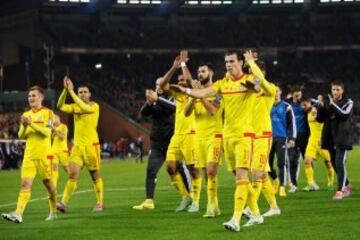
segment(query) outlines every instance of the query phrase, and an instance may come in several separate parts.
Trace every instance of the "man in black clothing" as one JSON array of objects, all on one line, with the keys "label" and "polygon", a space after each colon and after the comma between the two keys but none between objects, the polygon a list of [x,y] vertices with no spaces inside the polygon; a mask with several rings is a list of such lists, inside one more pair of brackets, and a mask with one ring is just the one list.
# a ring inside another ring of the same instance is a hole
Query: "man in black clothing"
[{"label": "man in black clothing", "polygon": [[332,163],[337,174],[338,182],[337,191],[333,198],[335,200],[339,200],[350,195],[351,187],[348,180],[346,168],[347,151],[352,149],[352,141],[351,118],[353,111],[353,102],[350,98],[346,98],[344,94],[344,86],[342,82],[338,81],[334,81],[331,85],[331,94],[328,95],[329,101],[325,106],[319,109],[317,120],[324,122],[321,141],[322,148],[327,149],[330,151]]},{"label": "man in black clothing", "polygon": [[[167,149],[174,131],[174,115],[176,107],[174,102],[165,95],[159,86],[160,78],[156,82],[156,91],[150,90],[146,90],[146,103],[142,106],[141,111],[142,116],[151,116],[153,124],[150,135],[150,153],[147,170],[146,179],[146,200],[142,203],[133,207],[133,209],[139,210],[154,209],[154,194],[157,174],[164,162],[166,158]],[[186,176],[185,170],[182,166],[178,166],[178,169],[183,178],[186,187],[189,191],[189,181]]]}]

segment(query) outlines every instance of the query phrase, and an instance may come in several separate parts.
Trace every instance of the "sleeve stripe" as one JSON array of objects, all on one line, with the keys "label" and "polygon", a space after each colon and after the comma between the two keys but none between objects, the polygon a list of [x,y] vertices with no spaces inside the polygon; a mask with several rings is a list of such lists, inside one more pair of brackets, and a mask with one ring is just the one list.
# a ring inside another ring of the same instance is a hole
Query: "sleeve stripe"
[{"label": "sleeve stripe", "polygon": [[348,99],[346,103],[342,106],[342,108],[339,107],[335,102],[331,102],[331,106],[332,105],[339,111],[343,114],[350,114],[351,111],[353,107],[353,101],[350,99]]},{"label": "sleeve stripe", "polygon": [[290,108],[290,110],[292,117],[292,128],[293,138],[296,138],[297,136],[296,120],[293,110],[290,104],[288,104]]},{"label": "sleeve stripe", "polygon": [[160,100],[170,105],[175,107],[176,105],[173,101],[166,99],[162,97],[159,97],[159,101]]}]

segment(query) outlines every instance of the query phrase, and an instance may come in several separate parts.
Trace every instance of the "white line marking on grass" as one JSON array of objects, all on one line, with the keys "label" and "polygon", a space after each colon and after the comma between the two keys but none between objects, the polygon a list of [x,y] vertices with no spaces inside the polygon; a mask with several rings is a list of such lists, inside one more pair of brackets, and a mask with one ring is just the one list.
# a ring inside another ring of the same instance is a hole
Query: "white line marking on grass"
[{"label": "white line marking on grass", "polygon": [[[104,191],[108,192],[112,192],[129,191],[137,191],[144,190],[144,187],[128,187],[126,188],[105,188]],[[85,190],[77,191],[72,194],[82,194],[92,192],[95,190],[93,189],[87,189]],[[1,208],[12,206],[16,206],[17,204],[17,202],[12,202],[14,203],[1,204],[0,207]],[[42,198],[38,198],[32,199],[28,202],[34,202],[44,200],[48,200],[47,196]],[[168,186],[164,186],[162,187],[157,187],[157,189],[163,190],[172,189],[173,187]],[[59,194],[58,197],[62,197],[63,195],[64,194]]]}]

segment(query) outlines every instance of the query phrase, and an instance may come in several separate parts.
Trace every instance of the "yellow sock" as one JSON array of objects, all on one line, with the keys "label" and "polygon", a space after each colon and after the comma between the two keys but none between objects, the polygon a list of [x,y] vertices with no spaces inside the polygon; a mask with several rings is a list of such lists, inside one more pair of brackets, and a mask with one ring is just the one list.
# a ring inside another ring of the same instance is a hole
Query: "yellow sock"
[{"label": "yellow sock", "polygon": [[190,195],[186,188],[181,176],[179,172],[176,172],[171,178],[172,183],[178,191],[182,197],[190,197]]},{"label": "yellow sock", "polygon": [[51,179],[53,184],[56,190],[57,187],[58,180],[59,174],[59,173],[58,169],[53,169],[52,176],[52,177]]},{"label": "yellow sock", "polygon": [[248,187],[249,181],[246,179],[236,180],[236,188],[234,196],[234,209],[233,218],[234,218],[239,221],[240,221],[242,214],[242,212],[244,208],[247,201],[248,193],[249,188]]},{"label": "yellow sock", "polygon": [[263,181],[262,188],[262,192],[266,200],[272,209],[273,208],[278,208],[278,207],[275,195],[274,187],[270,180],[268,176],[266,176],[266,177]]},{"label": "yellow sock", "polygon": [[103,204],[103,198],[104,186],[102,178],[98,178],[94,184],[94,188],[97,200],[97,204]]},{"label": "yellow sock", "polygon": [[197,203],[195,204],[199,204],[199,203],[201,192],[202,182],[202,178],[200,175],[200,177],[195,179],[194,177],[192,180],[192,198],[193,202]]},{"label": "yellow sock", "polygon": [[65,204],[67,204],[68,203],[71,196],[76,189],[77,185],[77,181],[72,179],[69,179],[66,184],[63,195],[61,202]]},{"label": "yellow sock", "polygon": [[57,202],[56,193],[52,195],[50,194],[48,194],[49,203],[50,213],[56,213],[57,211]]},{"label": "yellow sock", "polygon": [[258,201],[262,187],[262,180],[255,180],[251,185],[249,182],[248,189],[249,189],[247,203],[251,211],[255,216],[259,216],[260,214],[259,208],[258,205]]},{"label": "yellow sock", "polygon": [[217,190],[218,180],[217,176],[213,176],[215,177],[209,177],[208,180],[207,187],[208,205],[214,207],[218,207],[217,198]]},{"label": "yellow sock", "polygon": [[30,190],[24,191],[26,190],[22,190],[19,192],[17,205],[16,212],[17,213],[21,215],[23,215],[23,213],[29,200],[31,196],[31,192]]},{"label": "yellow sock", "polygon": [[327,170],[327,175],[328,185],[333,185],[334,181],[335,172],[334,171],[333,167],[331,166],[332,167],[328,167]]},{"label": "yellow sock", "polygon": [[314,174],[313,167],[310,165],[305,165],[305,172],[308,185],[310,185],[314,184]]}]

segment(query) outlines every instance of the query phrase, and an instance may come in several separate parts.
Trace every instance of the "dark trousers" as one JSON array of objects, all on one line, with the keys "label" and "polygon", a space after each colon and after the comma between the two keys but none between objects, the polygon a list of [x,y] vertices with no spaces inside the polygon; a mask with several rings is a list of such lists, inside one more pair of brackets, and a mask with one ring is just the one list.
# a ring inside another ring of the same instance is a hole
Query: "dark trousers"
[{"label": "dark trousers", "polygon": [[336,148],[338,149],[331,151],[330,150],[331,159],[334,169],[337,175],[337,182],[338,184],[337,191],[344,191],[345,185],[346,187],[349,183],[346,167],[347,155],[348,150]]},{"label": "dark trousers", "polygon": [[276,170],[274,169],[275,153],[277,157],[277,165],[279,173],[279,177],[280,185],[283,186],[286,184],[286,174],[285,176],[286,168],[286,157],[287,153],[286,142],[286,138],[273,138],[273,140],[269,156],[269,163],[271,171],[269,172],[269,176],[273,179],[277,178]]},{"label": "dark trousers", "polygon": [[295,146],[294,148],[290,148],[288,152],[289,154],[289,172],[291,183],[296,186],[297,186],[297,181],[299,166],[299,164],[300,154],[304,160],[305,154],[305,153],[308,141],[308,134],[304,133],[298,133],[298,135],[295,142]]},{"label": "dark trousers", "polygon": [[[148,161],[148,163],[146,175],[146,198],[151,199],[153,199],[156,185],[156,181],[157,175],[161,167],[165,161],[166,160],[166,156],[167,148],[158,146],[159,147],[152,147]],[[189,178],[189,174],[185,172],[187,171],[186,166],[180,165],[178,167],[178,171],[179,171],[181,175],[185,185],[188,191],[190,191],[190,187],[191,181]]]}]

